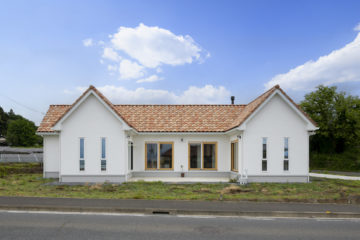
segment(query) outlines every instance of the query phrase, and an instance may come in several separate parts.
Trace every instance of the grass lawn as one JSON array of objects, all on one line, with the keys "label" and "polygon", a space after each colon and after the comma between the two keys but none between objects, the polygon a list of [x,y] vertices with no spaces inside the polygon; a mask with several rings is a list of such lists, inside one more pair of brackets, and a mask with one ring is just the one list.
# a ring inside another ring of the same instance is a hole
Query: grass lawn
[{"label": "grass lawn", "polygon": [[42,178],[41,167],[36,164],[1,164],[0,169],[7,167],[8,174],[0,178],[0,196],[26,196],[49,197],[82,198],[125,199],[162,199],[193,200],[226,200],[273,201],[286,202],[290,201],[299,202],[332,202],[342,203],[355,202],[360,203],[360,181],[348,181],[328,179],[314,178],[311,183],[293,183],[289,184],[273,183],[252,183],[245,186],[239,186],[232,184],[169,184],[158,182],[130,182],[119,185],[115,184],[103,184],[71,186],[64,185],[56,186],[43,184],[54,181],[54,180]]}]

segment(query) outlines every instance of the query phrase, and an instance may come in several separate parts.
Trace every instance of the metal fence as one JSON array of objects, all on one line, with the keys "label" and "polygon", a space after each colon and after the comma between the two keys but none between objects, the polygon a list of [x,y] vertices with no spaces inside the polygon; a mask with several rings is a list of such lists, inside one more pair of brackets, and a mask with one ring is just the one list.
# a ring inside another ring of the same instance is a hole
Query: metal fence
[{"label": "metal fence", "polygon": [[0,146],[0,163],[3,162],[43,162],[43,157],[42,148],[16,148]]},{"label": "metal fence", "polygon": [[43,153],[35,153],[23,154],[5,153],[0,153],[0,162],[42,162],[43,160]]}]

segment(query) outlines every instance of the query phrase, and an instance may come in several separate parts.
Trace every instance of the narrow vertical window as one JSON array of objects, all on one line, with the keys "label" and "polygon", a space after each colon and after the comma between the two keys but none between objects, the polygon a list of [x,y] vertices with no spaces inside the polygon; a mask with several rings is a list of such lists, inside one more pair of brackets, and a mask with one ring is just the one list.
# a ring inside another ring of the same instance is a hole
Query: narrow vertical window
[{"label": "narrow vertical window", "polygon": [[263,138],[262,141],[262,171],[267,171],[267,138]]},{"label": "narrow vertical window", "polygon": [[284,163],[283,167],[284,171],[288,171],[289,169],[289,138],[285,137],[284,140]]},{"label": "narrow vertical window", "polygon": [[234,171],[238,171],[238,142],[236,141],[231,143],[231,170]]},{"label": "narrow vertical window", "polygon": [[106,138],[101,138],[101,171],[106,171],[107,164],[106,157]]},{"label": "narrow vertical window", "polygon": [[129,169],[132,170],[133,170],[133,142],[129,142],[128,145],[128,155]]},{"label": "narrow vertical window", "polygon": [[80,160],[79,165],[80,165],[79,167],[80,171],[84,171],[85,170],[85,166],[84,151],[84,138],[80,138]]}]

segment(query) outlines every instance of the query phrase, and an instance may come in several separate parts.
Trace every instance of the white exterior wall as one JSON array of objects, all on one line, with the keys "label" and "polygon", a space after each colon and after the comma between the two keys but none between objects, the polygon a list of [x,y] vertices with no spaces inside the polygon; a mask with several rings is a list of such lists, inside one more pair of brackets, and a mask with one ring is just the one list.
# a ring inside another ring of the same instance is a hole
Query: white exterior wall
[{"label": "white exterior wall", "polygon": [[[279,95],[275,95],[251,120],[246,124],[246,129],[243,135],[243,145],[244,169],[247,169],[249,175],[291,175],[295,176],[298,175],[307,176],[309,171],[309,136],[306,128],[307,124]],[[283,171],[284,149],[284,138],[289,137],[289,171]],[[261,163],[262,159],[262,138],[267,136],[267,172],[263,172]]]},{"label": "white exterior wall", "polygon": [[214,170],[189,170],[188,159],[188,144],[191,142],[217,142],[217,172],[226,172],[230,171],[230,138],[225,135],[184,135],[172,134],[168,135],[137,135],[132,137],[134,145],[134,167],[133,171],[145,171],[150,172],[154,170],[145,170],[145,142],[174,142],[174,170],[157,170],[157,172],[164,172],[168,171],[173,172],[182,172],[181,165],[183,165],[184,172],[194,172],[198,171],[205,172],[214,172]]},{"label": "white exterior wall", "polygon": [[48,135],[50,136],[43,136],[43,167],[44,177],[48,178],[49,177],[58,177],[60,160],[60,153],[59,136],[57,135],[51,136],[53,135]]},{"label": "white exterior wall", "polygon": [[[90,176],[99,175],[105,176],[108,175],[124,175],[127,171],[127,154],[126,143],[127,143],[122,124],[94,95],[90,95],[62,124],[60,137],[61,145],[61,156],[60,175],[77,175],[81,176],[86,175]],[[107,170],[101,172],[101,137],[106,137],[106,150]],[[85,171],[79,171],[80,149],[79,140],[82,136],[85,140],[84,154],[85,162]]]}]

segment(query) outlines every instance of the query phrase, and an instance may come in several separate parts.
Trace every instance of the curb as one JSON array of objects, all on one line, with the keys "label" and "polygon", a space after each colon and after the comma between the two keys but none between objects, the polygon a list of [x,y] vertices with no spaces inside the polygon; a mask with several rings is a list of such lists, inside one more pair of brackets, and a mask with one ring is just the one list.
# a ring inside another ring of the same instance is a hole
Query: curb
[{"label": "curb", "polygon": [[191,216],[200,215],[207,216],[250,217],[282,217],[305,218],[360,218],[360,213],[344,212],[307,212],[285,211],[256,212],[254,211],[216,211],[196,210],[194,211],[190,210],[170,209],[144,208],[115,208],[93,207],[82,207],[46,206],[24,205],[26,206],[0,205],[0,210],[37,211],[70,212],[93,213],[115,213],[134,214],[157,215],[187,215]]}]

